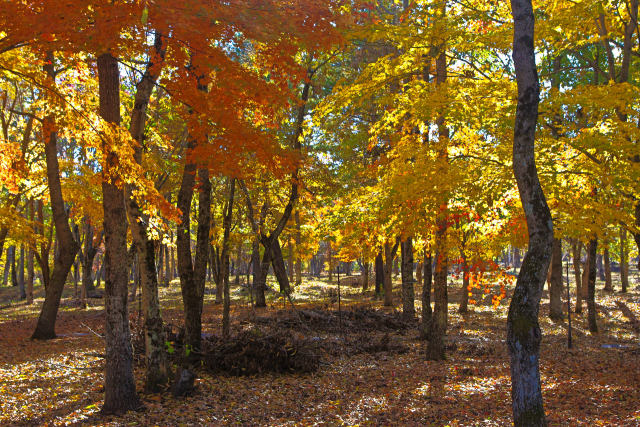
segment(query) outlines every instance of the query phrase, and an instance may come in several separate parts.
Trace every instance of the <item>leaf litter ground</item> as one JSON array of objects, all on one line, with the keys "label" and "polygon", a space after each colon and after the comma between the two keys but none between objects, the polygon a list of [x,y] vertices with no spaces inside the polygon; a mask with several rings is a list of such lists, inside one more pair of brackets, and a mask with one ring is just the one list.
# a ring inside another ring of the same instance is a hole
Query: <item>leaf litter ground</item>
[{"label": "leaf litter ground", "polygon": [[[194,395],[176,399],[168,392],[142,396],[146,410],[117,417],[100,417],[103,392],[104,343],[102,337],[103,311],[100,300],[92,300],[88,310],[76,308],[72,296],[65,294],[56,330],[60,337],[47,342],[30,341],[41,298],[31,307],[15,300],[15,289],[0,289],[0,424],[23,425],[45,424],[56,425],[393,425],[510,425],[510,388],[508,355],[505,343],[506,301],[495,311],[490,304],[471,306],[471,314],[457,315],[457,291],[453,291],[447,342],[447,362],[424,361],[424,342],[418,340],[417,323],[404,322],[399,314],[385,310],[369,294],[361,295],[357,289],[345,289],[342,315],[338,315],[332,285],[316,280],[295,291],[296,309],[272,295],[269,309],[251,310],[240,289],[235,290],[232,312],[232,340],[225,342],[220,338],[221,308],[207,295],[203,317],[205,341],[217,356],[199,372]],[[541,368],[546,411],[550,425],[640,425],[640,351],[639,342],[640,294],[637,289],[625,295],[598,293],[600,334],[590,335],[586,329],[586,315],[573,315],[574,349],[566,349],[567,322],[553,323],[547,319],[548,303],[543,299],[540,316],[543,333]],[[237,354],[252,360],[246,341],[254,339],[259,345],[272,341],[276,353],[282,349],[296,355],[300,351],[310,351],[318,365],[308,370],[285,365],[281,370],[258,364],[254,372],[242,372]],[[182,317],[178,285],[160,289],[164,318],[177,335]],[[138,329],[137,303],[132,304],[133,333]],[[136,374],[142,391],[143,368],[138,363]]]}]

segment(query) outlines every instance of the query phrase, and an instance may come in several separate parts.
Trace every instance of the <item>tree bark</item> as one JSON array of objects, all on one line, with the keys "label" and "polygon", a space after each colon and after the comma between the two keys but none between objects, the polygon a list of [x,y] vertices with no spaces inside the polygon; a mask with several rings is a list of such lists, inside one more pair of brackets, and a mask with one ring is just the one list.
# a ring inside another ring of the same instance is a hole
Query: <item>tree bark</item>
[{"label": "tree bark", "polygon": [[610,254],[607,246],[604,250],[603,256],[604,262],[605,284],[604,290],[608,292],[613,292],[612,274],[611,269]]},{"label": "tree bark", "polygon": [[572,247],[572,253],[574,272],[574,276],[576,284],[576,302],[575,313],[582,313],[582,291],[581,293],[582,285],[581,261],[582,243],[574,240]]},{"label": "tree bark", "polygon": [[620,226],[620,265],[621,287],[621,292],[626,294],[628,287],[629,283],[628,276],[628,270],[629,264],[628,260],[627,237],[627,232],[624,227]]},{"label": "tree bark", "polygon": [[529,244],[516,283],[507,318],[507,342],[511,361],[512,399],[513,421],[516,426],[546,426],[540,382],[539,355],[541,332],[538,321],[539,305],[546,274],[549,265],[553,240],[553,228],[551,214],[539,181],[535,163],[535,134],[538,114],[539,88],[534,49],[534,16],[531,0],[511,0],[512,12],[514,21],[513,56],[516,73],[518,96],[514,133],[513,154],[513,168],[528,226]]},{"label": "tree bark", "polygon": [[551,271],[551,276],[549,286],[549,295],[550,305],[549,318],[555,321],[559,321],[563,319],[562,298],[563,291],[562,274],[562,239],[554,238],[552,246]]},{"label": "tree bark", "polygon": [[429,339],[430,334],[432,319],[431,297],[432,279],[432,258],[430,250],[425,249],[423,264],[423,282],[421,298],[422,302],[422,315],[420,333],[421,339]]},{"label": "tree bark", "polygon": [[[29,245],[27,256],[27,271],[26,292],[27,304],[29,305],[33,304],[33,297],[34,275],[34,259],[35,253],[32,245]],[[35,215],[35,208],[33,199],[30,199],[28,206],[28,217],[31,222],[34,223]],[[35,227],[34,225],[34,232],[36,232]]]},{"label": "tree bark", "polygon": [[393,306],[393,287],[392,278],[393,262],[400,242],[399,238],[396,238],[396,241],[393,246],[388,242],[385,243],[384,248],[385,257],[384,262],[384,305],[389,307]]},{"label": "tree bark", "polygon": [[[73,235],[69,226],[68,217],[62,192],[58,159],[56,124],[54,117],[51,115],[45,118],[43,128],[43,135],[45,139],[45,152],[47,175],[47,180],[53,217],[59,249],[56,253],[54,259],[54,265],[45,290],[45,298],[32,339],[48,339],[55,338],[55,323],[61,297],[67,277],[80,246]],[[54,61],[53,52],[47,52],[47,59],[44,69],[49,79],[53,85],[55,80]],[[43,260],[45,264],[49,260]]]},{"label": "tree bark", "polygon": [[381,295],[384,284],[384,265],[382,253],[380,250],[376,255],[374,264],[375,274],[375,296],[377,299]]},{"label": "tree bark", "polygon": [[589,331],[592,333],[597,333],[598,331],[596,319],[597,315],[595,301],[595,287],[597,271],[596,265],[597,247],[597,239],[593,239],[589,241],[588,252],[588,294],[587,298],[588,320]]},{"label": "tree bark", "polygon": [[[145,391],[150,392],[159,392],[169,379],[169,369],[167,356],[165,348],[165,334],[159,305],[158,286],[158,279],[156,271],[155,242],[149,238],[147,231],[148,217],[142,213],[141,209],[133,194],[133,187],[129,184],[126,188],[126,207],[137,257],[142,297],[142,309],[144,317],[146,371],[145,382]],[[134,148],[134,159],[140,166],[142,162],[142,148],[144,141],[144,135],[148,104],[161,69],[150,60],[141,79],[136,85],[136,89],[129,130],[132,137],[137,143]],[[154,53],[161,61],[164,56],[164,52],[162,36],[156,32],[154,39]]]},{"label": "tree bark", "polygon": [[302,279],[302,271],[301,248],[301,243],[302,239],[301,234],[301,223],[300,219],[299,208],[296,208],[294,217],[296,230],[295,231],[295,286],[300,286]]},{"label": "tree bark", "polygon": [[469,289],[470,283],[470,271],[466,254],[463,249],[461,252],[463,280],[461,292],[461,299],[459,307],[459,313],[463,314],[468,312]]},{"label": "tree bark", "polygon": [[223,247],[222,251],[223,285],[223,316],[222,327],[223,336],[226,340],[230,335],[230,303],[229,280],[229,241],[231,229],[233,213],[233,207],[235,192],[236,178],[231,179],[229,194],[223,220]]},{"label": "tree bark", "polygon": [[369,287],[369,280],[370,262],[366,261],[364,261],[362,267],[362,282],[363,292],[367,291]]},{"label": "tree bark", "polygon": [[[105,333],[106,353],[105,376],[105,398],[102,410],[103,414],[119,414],[141,406],[136,390],[133,369],[132,346],[131,347],[127,294],[128,272],[129,263],[127,253],[127,224],[124,191],[118,184],[116,174],[118,163],[117,153],[106,144],[102,144],[106,159],[103,168],[103,181],[102,185],[104,217],[105,247]],[[108,123],[115,125],[120,124],[120,83],[118,61],[109,52],[98,56],[99,101],[101,117]]]},{"label": "tree bark", "polygon": [[415,302],[414,304],[415,296],[413,274],[413,251],[412,238],[408,237],[402,244],[401,250],[402,266],[401,268],[402,282],[403,317],[406,319],[414,319],[415,315]]}]

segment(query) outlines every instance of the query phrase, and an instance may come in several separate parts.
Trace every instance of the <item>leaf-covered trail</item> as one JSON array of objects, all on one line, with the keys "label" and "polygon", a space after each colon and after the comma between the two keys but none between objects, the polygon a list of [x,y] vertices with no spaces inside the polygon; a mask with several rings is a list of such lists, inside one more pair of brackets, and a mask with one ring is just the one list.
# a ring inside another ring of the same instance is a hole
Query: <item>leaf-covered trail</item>
[{"label": "leaf-covered trail", "polygon": [[[168,393],[142,396],[147,410],[120,417],[103,418],[98,413],[102,397],[103,341],[93,332],[102,333],[102,309],[98,306],[86,311],[69,307],[61,312],[57,328],[60,338],[47,342],[34,342],[29,339],[35,320],[35,311],[15,304],[0,311],[0,424],[72,424],[219,425],[223,424],[262,425],[368,424],[377,425],[510,425],[510,389],[508,357],[504,342],[505,303],[496,311],[484,306],[473,306],[472,313],[462,318],[451,305],[448,345],[449,359],[445,362],[426,362],[422,354],[423,346],[414,330],[395,332],[392,338],[408,346],[410,350],[403,354],[385,352],[336,357],[324,354],[322,367],[314,374],[266,375],[247,377],[215,376],[204,374],[197,381],[198,393],[185,399],[175,399]],[[574,317],[574,350],[566,349],[566,322],[554,325],[545,318],[547,304],[542,307],[543,342],[542,347],[542,374],[546,411],[551,425],[640,425],[640,349],[634,325],[619,307],[621,303],[640,318],[640,295],[635,292],[625,295],[599,296],[601,333],[594,337],[586,332],[585,314]],[[176,286],[163,290],[164,317],[176,325],[180,324],[179,293]],[[219,334],[220,308],[207,297],[204,318],[206,332]],[[233,312],[235,319],[247,317],[246,309],[237,307]],[[272,308],[259,312],[259,316],[273,316],[277,310]],[[142,371],[138,367],[135,377],[142,379]]]}]

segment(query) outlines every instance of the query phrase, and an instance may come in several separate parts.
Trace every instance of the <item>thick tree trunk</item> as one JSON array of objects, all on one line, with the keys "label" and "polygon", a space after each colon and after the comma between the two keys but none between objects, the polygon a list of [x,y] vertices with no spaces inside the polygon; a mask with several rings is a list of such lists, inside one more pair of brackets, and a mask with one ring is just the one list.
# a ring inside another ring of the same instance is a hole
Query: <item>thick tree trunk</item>
[{"label": "thick tree trunk", "polygon": [[589,331],[596,334],[598,331],[596,319],[597,315],[596,310],[595,298],[596,268],[597,246],[597,239],[593,239],[589,241],[588,252],[588,294],[587,298],[588,320]]},{"label": "thick tree trunk", "polygon": [[430,335],[432,319],[431,297],[432,279],[432,258],[430,250],[425,249],[423,264],[423,279],[421,299],[422,301],[422,315],[420,331],[420,335],[422,339],[428,339]]},{"label": "thick tree trunk", "polygon": [[621,287],[621,292],[626,294],[629,285],[628,272],[629,263],[628,260],[627,237],[627,231],[620,225],[620,265]]},{"label": "thick tree trunk", "polygon": [[[43,135],[45,139],[45,154],[47,170],[47,180],[51,206],[56,233],[56,238],[59,243],[59,249],[54,256],[54,266],[45,291],[45,298],[32,339],[50,339],[55,337],[55,322],[64,286],[69,272],[79,249],[79,244],[74,238],[69,226],[68,217],[63,198],[58,159],[57,136],[53,115],[45,118],[43,129]],[[47,55],[47,62],[44,67],[48,79],[54,82],[55,76],[53,55],[50,51]],[[49,261],[43,260],[44,264]]]},{"label": "thick tree trunk", "polygon": [[367,291],[369,287],[369,280],[370,262],[366,261],[367,262],[363,262],[362,273],[362,285],[363,293]]},{"label": "thick tree trunk", "polygon": [[608,247],[604,249],[603,259],[604,258],[605,285],[604,290],[608,292],[612,292],[614,291],[613,287],[612,278],[611,266],[610,255]]},{"label": "thick tree trunk", "polygon": [[271,261],[273,269],[274,275],[275,275],[279,285],[279,292],[284,295],[287,295],[290,291],[289,282],[283,257],[280,244],[278,238],[274,238],[272,243],[271,250]]},{"label": "thick tree trunk", "polygon": [[393,289],[392,276],[393,264],[400,241],[397,237],[396,241],[392,247],[390,243],[385,243],[384,248],[385,257],[384,262],[384,305],[389,307],[393,306]]},{"label": "thick tree trunk", "polygon": [[551,275],[549,286],[549,292],[550,308],[549,317],[555,321],[559,321],[563,319],[562,298],[563,291],[562,276],[562,239],[554,238],[552,246]]},{"label": "thick tree trunk", "polygon": [[511,0],[514,23],[513,55],[518,91],[518,97],[514,133],[513,156],[513,168],[528,226],[529,245],[520,270],[510,305],[507,320],[507,343],[511,361],[512,399],[513,421],[516,426],[546,426],[540,382],[539,359],[541,332],[538,321],[540,299],[550,259],[553,240],[553,228],[551,215],[539,181],[535,163],[535,133],[538,115],[539,87],[534,50],[534,16],[531,0]]},{"label": "thick tree trunk", "polygon": [[[117,153],[104,143],[103,148],[106,158],[103,168],[103,181],[102,185],[103,197],[105,244],[105,267],[106,271],[105,292],[105,331],[106,353],[105,376],[105,398],[102,412],[106,414],[119,414],[131,409],[137,409],[141,405],[137,395],[133,371],[133,363],[127,297],[128,268],[129,264],[127,249],[127,222],[124,195],[124,190],[118,187],[114,181],[118,163]],[[118,62],[109,52],[98,56],[99,100],[101,117],[107,122],[116,125],[120,124],[120,99],[119,95],[120,85]]]},{"label": "thick tree trunk", "polygon": [[402,281],[403,318],[407,319],[414,319],[415,315],[415,302],[414,304],[415,297],[413,273],[413,251],[412,238],[408,237],[402,244],[401,251],[402,265],[401,269]]}]

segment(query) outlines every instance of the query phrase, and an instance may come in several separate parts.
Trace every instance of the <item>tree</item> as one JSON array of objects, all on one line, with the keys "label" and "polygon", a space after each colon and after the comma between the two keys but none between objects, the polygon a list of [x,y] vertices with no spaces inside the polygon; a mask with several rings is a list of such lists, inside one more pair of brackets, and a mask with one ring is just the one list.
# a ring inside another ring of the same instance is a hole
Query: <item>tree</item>
[{"label": "tree", "polygon": [[550,211],[539,181],[535,163],[534,143],[538,115],[539,85],[534,50],[534,14],[531,0],[511,0],[514,28],[513,55],[518,91],[518,95],[513,144],[513,168],[528,226],[529,242],[509,308],[507,323],[507,340],[511,361],[512,399],[513,417],[515,426],[546,425],[540,382],[539,355],[541,333],[538,321],[539,303],[551,255],[551,247],[553,239],[553,228]]}]

